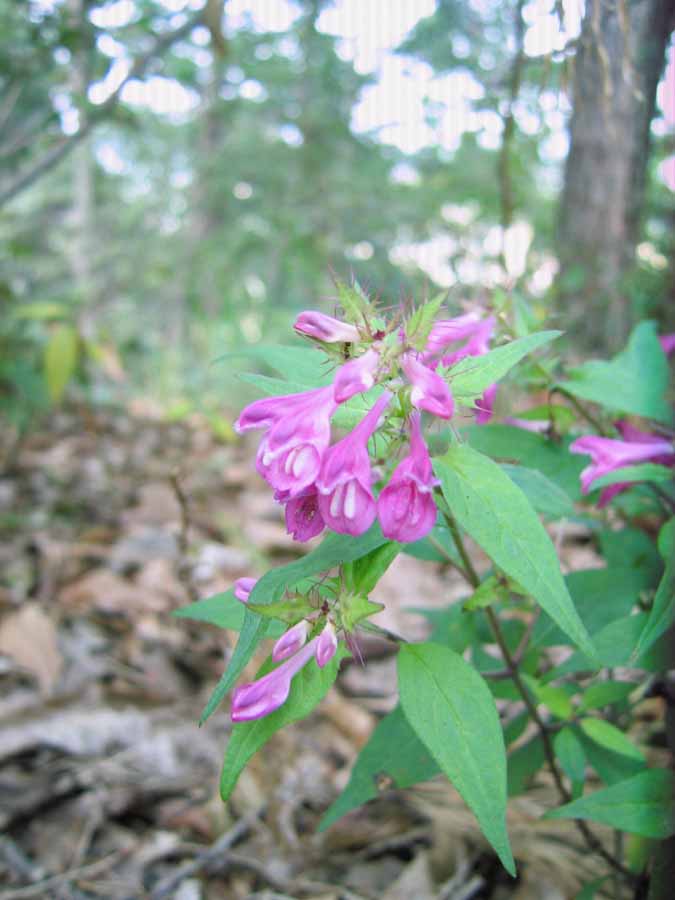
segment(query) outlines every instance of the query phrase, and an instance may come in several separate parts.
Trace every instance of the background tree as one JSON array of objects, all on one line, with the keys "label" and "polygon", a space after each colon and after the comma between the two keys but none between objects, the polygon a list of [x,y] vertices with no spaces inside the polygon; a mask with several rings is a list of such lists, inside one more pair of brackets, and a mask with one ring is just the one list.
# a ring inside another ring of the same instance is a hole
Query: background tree
[{"label": "background tree", "polygon": [[645,191],[657,86],[664,67],[665,51],[675,23],[675,4],[670,0],[637,0],[623,4],[592,0],[587,6],[574,64],[574,96],[570,132],[570,149],[565,168],[565,181],[561,199],[558,243],[561,265],[558,287],[559,306],[577,334],[589,347],[618,346],[624,342],[631,323],[631,285],[628,277],[635,264],[635,248],[643,228]]}]

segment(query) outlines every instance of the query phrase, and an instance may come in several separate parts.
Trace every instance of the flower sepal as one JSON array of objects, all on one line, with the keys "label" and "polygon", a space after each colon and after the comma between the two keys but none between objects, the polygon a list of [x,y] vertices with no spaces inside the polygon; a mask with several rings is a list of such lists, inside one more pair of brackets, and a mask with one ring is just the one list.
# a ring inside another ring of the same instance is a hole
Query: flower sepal
[{"label": "flower sepal", "polygon": [[293,624],[317,611],[316,607],[312,605],[308,598],[299,594],[294,594],[269,604],[248,603],[247,608],[261,616],[269,618],[274,618],[289,624]]},{"label": "flower sepal", "polygon": [[348,632],[353,631],[357,624],[363,620],[384,610],[384,604],[372,601],[363,594],[345,593],[339,597],[338,605],[340,624],[341,628]]}]

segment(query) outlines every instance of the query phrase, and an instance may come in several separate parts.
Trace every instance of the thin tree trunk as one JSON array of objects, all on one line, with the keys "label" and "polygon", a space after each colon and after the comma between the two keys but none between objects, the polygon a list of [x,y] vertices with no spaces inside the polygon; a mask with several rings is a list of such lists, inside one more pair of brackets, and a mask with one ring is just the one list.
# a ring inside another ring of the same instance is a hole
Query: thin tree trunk
[{"label": "thin tree trunk", "polygon": [[575,63],[573,112],[570,129],[570,145],[559,217],[559,243],[560,273],[557,282],[559,309],[579,342],[590,350],[615,349],[623,343],[631,324],[630,298],[626,290],[626,277],[634,262],[635,247],[639,237],[656,89],[664,64],[667,42],[675,21],[675,0],[589,0]]}]

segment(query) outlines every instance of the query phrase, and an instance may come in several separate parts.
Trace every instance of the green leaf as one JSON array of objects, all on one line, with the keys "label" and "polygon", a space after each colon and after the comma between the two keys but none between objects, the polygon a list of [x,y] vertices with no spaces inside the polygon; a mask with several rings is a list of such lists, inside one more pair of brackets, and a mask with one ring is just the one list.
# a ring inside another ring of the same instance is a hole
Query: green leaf
[{"label": "green leaf", "polygon": [[600,708],[610,705],[625,699],[635,690],[637,684],[630,682],[615,681],[609,680],[591,685],[583,694],[579,707],[579,711],[583,712],[591,709]]},{"label": "green leaf", "polygon": [[601,746],[613,752],[618,753],[641,762],[645,761],[642,753],[620,730],[610,723],[602,719],[586,717],[580,720],[579,725],[586,736]]},{"label": "green leaf", "polygon": [[305,596],[297,595],[290,596],[268,604],[252,603],[248,601],[247,608],[259,615],[269,618],[275,618],[284,622],[292,625],[308,615],[315,610],[315,606],[312,605]]},{"label": "green leaf", "polygon": [[356,325],[362,326],[365,319],[370,319],[374,312],[373,307],[360,285],[355,279],[352,286],[337,280],[336,285],[338,292],[338,298],[347,319],[352,323]]},{"label": "green leaf", "polygon": [[555,754],[563,770],[573,783],[578,784],[583,783],[585,779],[586,758],[583,747],[574,728],[566,726],[555,735],[553,742]]},{"label": "green leaf", "polygon": [[539,471],[522,466],[502,463],[501,467],[511,479],[524,493],[535,510],[550,520],[554,520],[567,517],[573,517],[575,513],[574,505],[569,495]]},{"label": "green leaf", "polygon": [[667,561],[666,568],[654,598],[653,603],[643,630],[641,633],[631,656],[631,660],[637,659],[650,649],[654,644],[675,622],[675,562],[672,556]]},{"label": "green leaf", "polygon": [[401,705],[409,723],[476,816],[481,827],[505,867],[512,874],[516,873],[506,829],[506,757],[499,717],[491,694],[483,679],[460,655],[445,647],[431,643],[403,645],[398,654],[398,671]]},{"label": "green leaf", "polygon": [[363,620],[382,611],[384,605],[370,600],[362,595],[351,594],[347,595],[342,595],[340,599],[340,625],[348,632],[353,631],[356,625]]},{"label": "green leaf", "polygon": [[455,400],[460,403],[469,404],[476,398],[481,396],[488,387],[498,381],[527,354],[557,338],[563,332],[557,331],[545,331],[526,336],[494,349],[479,357],[465,357],[449,370],[449,381]]},{"label": "green leaf", "polygon": [[226,591],[198,601],[176,610],[172,614],[179,618],[186,618],[209,623],[225,629],[240,631],[244,621],[245,607],[234,595],[233,589]]},{"label": "green leaf", "polygon": [[607,879],[607,876],[605,876],[594,880],[585,884],[581,890],[576,894],[573,900],[595,900],[596,894],[599,889]]},{"label": "green leaf", "polygon": [[478,586],[472,595],[464,602],[463,607],[465,611],[471,611],[488,606],[495,602],[508,599],[508,590],[499,580],[496,576],[491,576]]},{"label": "green leaf", "polygon": [[536,469],[561,488],[573,501],[581,498],[579,475],[587,463],[587,458],[569,452],[568,448],[571,440],[566,438],[559,442],[554,442],[549,438],[514,426],[495,424],[488,424],[462,429],[471,447],[491,457],[503,462],[514,462],[532,469]]},{"label": "green leaf", "polygon": [[[348,563],[365,555],[386,542],[376,522],[366,533],[358,537],[329,533],[318,547],[305,556],[286,565],[273,569],[257,581],[249,597],[249,602],[268,604],[280,599],[284,591],[295,586],[304,578],[328,570],[341,563]],[[201,717],[201,724],[212,714],[250,659],[260,641],[265,635],[266,624],[262,617],[246,609],[240,636],[227,668],[213,692]]]},{"label": "green leaf", "polygon": [[347,588],[357,594],[368,595],[374,588],[400,551],[402,545],[392,541],[387,541],[386,543],[348,565],[344,567],[344,575]]},{"label": "green leaf", "polygon": [[61,303],[46,301],[41,301],[20,306],[12,311],[13,318],[20,319],[42,321],[67,318],[71,313],[67,305]]},{"label": "green leaf", "polygon": [[610,361],[591,360],[570,371],[570,379],[561,384],[562,388],[575,396],[595,402],[612,410],[636,415],[670,424],[674,415],[666,397],[669,379],[668,363],[658,340],[655,322],[643,321],[634,329],[624,350]]},{"label": "green leaf", "polygon": [[652,463],[643,463],[638,465],[628,466],[609,473],[595,480],[592,486],[593,490],[602,488],[619,483],[652,482],[656,483],[671,482],[673,478],[673,470],[669,467]]},{"label": "green leaf", "polygon": [[652,769],[640,773],[629,779],[583,797],[557,809],[547,812],[543,818],[571,818],[586,819],[606,824],[615,829],[655,839],[665,839],[675,832],[675,808],[672,801],[675,790],[675,777],[672,772],[660,769]]},{"label": "green leaf", "polygon": [[[313,658],[292,680],[289,697],[279,709],[262,718],[247,722],[238,723],[234,725],[226,750],[220,785],[220,790],[223,801],[227,800],[235,786],[241,772],[251,758],[269,739],[275,732],[286,725],[306,717],[324,697],[337,677],[340,660],[349,653],[344,646],[340,644],[334,658],[321,670]],[[273,668],[269,660],[256,675],[257,679]]]},{"label": "green leaf", "polygon": [[[257,358],[276,371],[295,386],[302,385],[301,391],[329,384],[332,378],[331,364],[325,355],[314,346],[250,345],[238,351],[225,354],[219,360],[231,359],[239,357]],[[295,392],[295,387],[280,390],[279,394]]]},{"label": "green leaf", "polygon": [[444,609],[406,608],[406,612],[416,613],[425,617],[432,624],[432,630],[429,641],[447,646],[456,652],[463,653],[476,637],[476,617],[467,615],[463,611],[461,603],[456,603]]},{"label": "green leaf", "polygon": [[516,580],[535,599],[592,661],[595,657],[595,652],[590,638],[574,606],[561,573],[557,554],[546,531],[523,493],[493,461],[467,446],[453,445],[444,456],[434,461],[434,469],[441,482],[444,497],[458,522],[505,573]]},{"label": "green leaf", "polygon": [[406,338],[412,347],[420,351],[424,350],[435,319],[442,305],[446,298],[446,293],[441,293],[432,300],[421,305],[415,310],[405,325]]},{"label": "green leaf", "polygon": [[610,750],[587,737],[582,731],[578,730],[577,734],[589,764],[606,784],[611,785],[627,779],[644,770],[644,763],[636,759]]},{"label": "green leaf", "polygon": [[319,830],[324,830],[348,812],[358,807],[389,789],[402,789],[427,780],[440,773],[439,767],[408,723],[400,706],[398,706],[379,722],[354,764],[347,786],[326,812],[319,825]]},{"label": "green leaf", "polygon": [[412,543],[403,545],[402,552],[406,554],[425,561],[440,562],[446,563],[450,561],[461,565],[461,560],[451,535],[446,525],[437,524],[425,538]]},{"label": "green leaf", "polygon": [[[205,622],[229,630],[240,631],[243,624],[245,612],[245,605],[235,597],[232,588],[226,592],[214,595],[195,602],[173,611],[172,615],[178,618],[182,618]],[[280,621],[269,621],[265,637],[278,637],[286,630],[286,626]]]},{"label": "green leaf", "polygon": [[523,679],[534,695],[537,701],[547,707],[551,713],[557,717],[563,719],[568,719],[572,717],[573,713],[573,707],[569,696],[563,688],[550,685],[541,684],[537,679],[523,674]]},{"label": "green leaf", "polygon": [[65,389],[75,372],[79,354],[79,335],[75,327],[69,324],[60,324],[52,331],[44,352],[44,371],[47,388],[51,401],[56,404],[62,399]]},{"label": "green leaf", "polygon": [[657,540],[658,550],[662,558],[668,563],[675,555],[675,517],[671,517],[660,529]]},{"label": "green leaf", "polygon": [[[601,666],[610,668],[625,666],[637,643],[647,618],[647,613],[639,613],[611,622],[593,635],[594,642]],[[669,667],[669,643],[665,634],[631,665],[636,668],[654,672]],[[569,659],[547,672],[543,680],[550,681],[571,673],[588,670],[588,662],[582,654],[575,652]]]},{"label": "green leaf", "polygon": [[[627,616],[636,604],[642,591],[649,586],[651,576],[643,569],[629,568],[625,565],[618,566],[616,563],[604,569],[579,570],[565,576],[565,581],[577,610],[588,631],[593,635],[619,617]],[[543,615],[536,624],[531,641],[532,646],[549,646],[566,643],[565,635],[548,616]],[[607,602],[607,597],[611,597],[612,603]]]},{"label": "green leaf", "polygon": [[528,788],[532,778],[545,763],[545,752],[543,742],[540,736],[536,736],[510,752],[507,761],[507,792],[509,797],[516,796],[525,792]]}]

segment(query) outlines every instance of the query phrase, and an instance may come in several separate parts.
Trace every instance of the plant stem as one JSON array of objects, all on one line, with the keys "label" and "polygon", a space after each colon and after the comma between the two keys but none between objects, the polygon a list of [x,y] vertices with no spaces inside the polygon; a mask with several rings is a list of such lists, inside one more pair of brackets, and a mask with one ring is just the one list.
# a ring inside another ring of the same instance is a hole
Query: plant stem
[{"label": "plant stem", "polygon": [[[541,738],[547,763],[560,797],[564,804],[570,802],[572,797],[564,782],[556,762],[554,750],[547,725],[540,715],[538,709],[521,677],[517,660],[509,650],[497,616],[492,608],[487,606],[485,612],[509,674],[532,720],[536,726]],[[575,825],[584,838],[590,849],[602,857],[613,870],[619,873],[632,885],[637,881],[636,876],[608,851],[583,820],[573,819]],[[442,510],[469,578],[469,583],[474,587],[478,586],[480,579],[469,557],[456,521],[448,510]],[[519,647],[519,651],[525,648]]]}]

